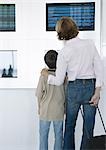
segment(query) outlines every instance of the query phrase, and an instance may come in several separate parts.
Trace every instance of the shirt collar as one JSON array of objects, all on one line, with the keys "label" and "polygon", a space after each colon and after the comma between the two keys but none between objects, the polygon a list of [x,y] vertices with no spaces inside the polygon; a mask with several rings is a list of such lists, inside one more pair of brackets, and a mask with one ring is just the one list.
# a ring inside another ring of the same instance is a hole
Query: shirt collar
[{"label": "shirt collar", "polygon": [[66,42],[66,44],[75,42],[79,40],[79,37],[78,36],[76,37],[66,41],[65,44]]}]

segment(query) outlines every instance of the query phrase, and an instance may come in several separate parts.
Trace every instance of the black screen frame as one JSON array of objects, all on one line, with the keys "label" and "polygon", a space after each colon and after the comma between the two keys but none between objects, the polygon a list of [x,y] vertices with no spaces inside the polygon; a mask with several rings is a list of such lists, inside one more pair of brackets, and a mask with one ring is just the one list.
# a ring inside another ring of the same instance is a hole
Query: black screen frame
[{"label": "black screen frame", "polygon": [[[46,3],[46,31],[55,31],[55,27],[53,28],[49,28],[48,16],[49,12],[48,13],[48,8],[51,7],[56,6],[54,7],[59,6],[59,7],[64,6],[75,6],[73,5],[78,6],[82,6],[80,5],[84,6],[92,4],[94,8],[93,11],[94,9],[93,15],[94,19],[93,22],[94,20],[92,28],[82,28],[82,30],[79,26],[79,31],[94,31],[95,29],[95,2],[76,2],[78,3],[74,2],[76,3]],[[70,16],[68,17],[71,17],[71,13]]]}]

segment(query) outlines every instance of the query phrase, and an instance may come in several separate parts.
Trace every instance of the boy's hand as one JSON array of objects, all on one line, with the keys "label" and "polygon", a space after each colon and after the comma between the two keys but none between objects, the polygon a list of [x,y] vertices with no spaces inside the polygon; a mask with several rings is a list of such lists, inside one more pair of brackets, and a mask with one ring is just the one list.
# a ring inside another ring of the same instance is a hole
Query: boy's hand
[{"label": "boy's hand", "polygon": [[38,103],[38,115],[40,115],[40,103]]},{"label": "boy's hand", "polygon": [[44,68],[43,70],[42,68],[41,75],[48,77],[48,69]]},{"label": "boy's hand", "polygon": [[38,108],[38,115],[40,115],[40,110]]}]

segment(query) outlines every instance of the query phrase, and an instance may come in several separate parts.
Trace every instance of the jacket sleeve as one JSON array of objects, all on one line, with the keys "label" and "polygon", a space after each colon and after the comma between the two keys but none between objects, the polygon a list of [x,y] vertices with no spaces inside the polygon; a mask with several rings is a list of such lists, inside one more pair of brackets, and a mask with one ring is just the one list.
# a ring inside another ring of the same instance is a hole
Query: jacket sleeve
[{"label": "jacket sleeve", "polygon": [[38,102],[38,106],[39,106],[43,96],[45,92],[45,84],[44,83],[45,79],[44,81],[44,76],[40,76],[37,87],[35,94],[37,97]]}]

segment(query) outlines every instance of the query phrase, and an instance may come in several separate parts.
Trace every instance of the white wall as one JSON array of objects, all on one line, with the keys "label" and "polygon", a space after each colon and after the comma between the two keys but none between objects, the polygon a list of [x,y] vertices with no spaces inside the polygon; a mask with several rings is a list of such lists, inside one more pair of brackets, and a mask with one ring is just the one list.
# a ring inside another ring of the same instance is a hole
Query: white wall
[{"label": "white wall", "polygon": [[[16,5],[16,32],[0,32],[0,49],[3,50],[9,50],[7,49],[13,50],[17,50],[17,57],[18,78],[16,79],[9,79],[9,80],[6,78],[2,80],[1,81],[0,87],[3,88],[34,88],[37,84],[39,76],[40,71],[45,65],[43,59],[43,55],[44,57],[45,50],[52,49],[60,50],[63,46],[63,42],[58,40],[56,36],[56,32],[46,32],[46,7],[45,9],[46,2],[64,2],[64,1],[65,0],[60,1],[60,0],[31,0],[12,0],[12,4],[13,3],[17,4]],[[95,20],[96,18],[95,25],[95,31],[89,32],[91,31],[81,31],[79,35],[80,37],[87,38],[92,38],[95,42],[99,52],[100,52],[100,13],[98,13],[97,9],[100,10],[100,0],[96,0],[96,15]],[[11,1],[11,0],[6,0],[5,1],[6,2],[11,3]],[[5,0],[1,0],[0,3],[4,3]],[[69,2],[71,1],[69,0],[65,1],[65,2]],[[84,2],[84,0],[80,0],[80,1]],[[93,1],[91,0],[85,0],[88,1]],[[72,3],[74,0],[71,0]]]},{"label": "white wall", "polygon": [[[38,71],[44,66],[43,62],[44,50],[52,47],[48,44],[53,41],[54,49],[59,49],[62,47],[62,43],[53,38],[50,38],[49,34],[45,32],[45,28],[43,25],[45,21],[45,17],[44,4],[44,0],[35,1],[35,0],[12,0],[13,4],[15,1],[16,5],[17,18],[16,19],[17,25],[16,29],[16,33],[4,33],[0,32],[0,49],[4,49],[4,50],[9,48],[18,50],[18,79],[14,80],[6,79],[0,79],[0,150],[38,150],[39,139],[38,135],[39,133],[37,109],[37,102],[35,96],[35,90],[37,82],[39,75]],[[103,17],[102,45],[102,53],[105,72],[106,72],[106,32],[105,28],[106,24],[105,16],[106,10],[106,1],[103,0]],[[103,115],[105,123],[106,125],[106,119],[105,115],[106,111],[106,87],[104,87],[101,93],[101,98],[100,105],[101,111]],[[79,150],[80,141],[82,124],[81,120],[81,116],[79,116],[77,125],[76,130],[76,150]],[[97,114],[97,122],[95,130],[95,134],[99,134],[103,133],[103,130]],[[50,142],[53,146],[53,132],[51,127],[51,131]],[[32,74],[28,73],[28,68],[31,68]],[[41,62],[37,64],[37,60],[39,60],[39,58]],[[3,2],[4,4],[4,0],[1,0],[0,3]],[[10,2],[10,0],[6,0],[6,2]],[[57,35],[53,34],[54,38]],[[32,77],[34,80],[30,80]],[[26,72],[26,76],[24,76],[25,74]],[[64,2],[64,0],[61,1]],[[30,65],[33,64],[33,66]],[[36,64],[36,69],[35,67]],[[33,89],[32,87],[33,84]]]},{"label": "white wall", "polygon": [[[18,78],[16,79],[5,79],[1,80],[0,88],[5,88],[34,88],[37,84],[37,83],[39,76],[40,71],[45,65],[43,59],[45,51],[45,50],[50,49],[60,49],[61,47],[61,42],[58,42],[57,38],[56,37],[56,33],[53,33],[52,37],[53,37],[51,40],[50,35],[44,30],[46,29],[45,24],[46,20],[45,11],[45,2],[42,0],[38,1],[32,0],[19,0],[17,1],[13,0],[12,2],[16,4],[16,32],[0,32],[0,49],[3,50],[9,50],[7,49],[17,50],[17,60],[18,74]],[[5,2],[11,3],[11,0],[6,0]],[[4,3],[4,0],[1,0],[0,3]]]},{"label": "white wall", "polygon": [[38,123],[36,106],[35,97],[35,89],[15,89],[11,90],[7,89],[3,89],[1,90],[0,91],[0,150],[32,150],[36,149],[35,146],[38,141],[37,142],[38,129],[37,131]]}]

